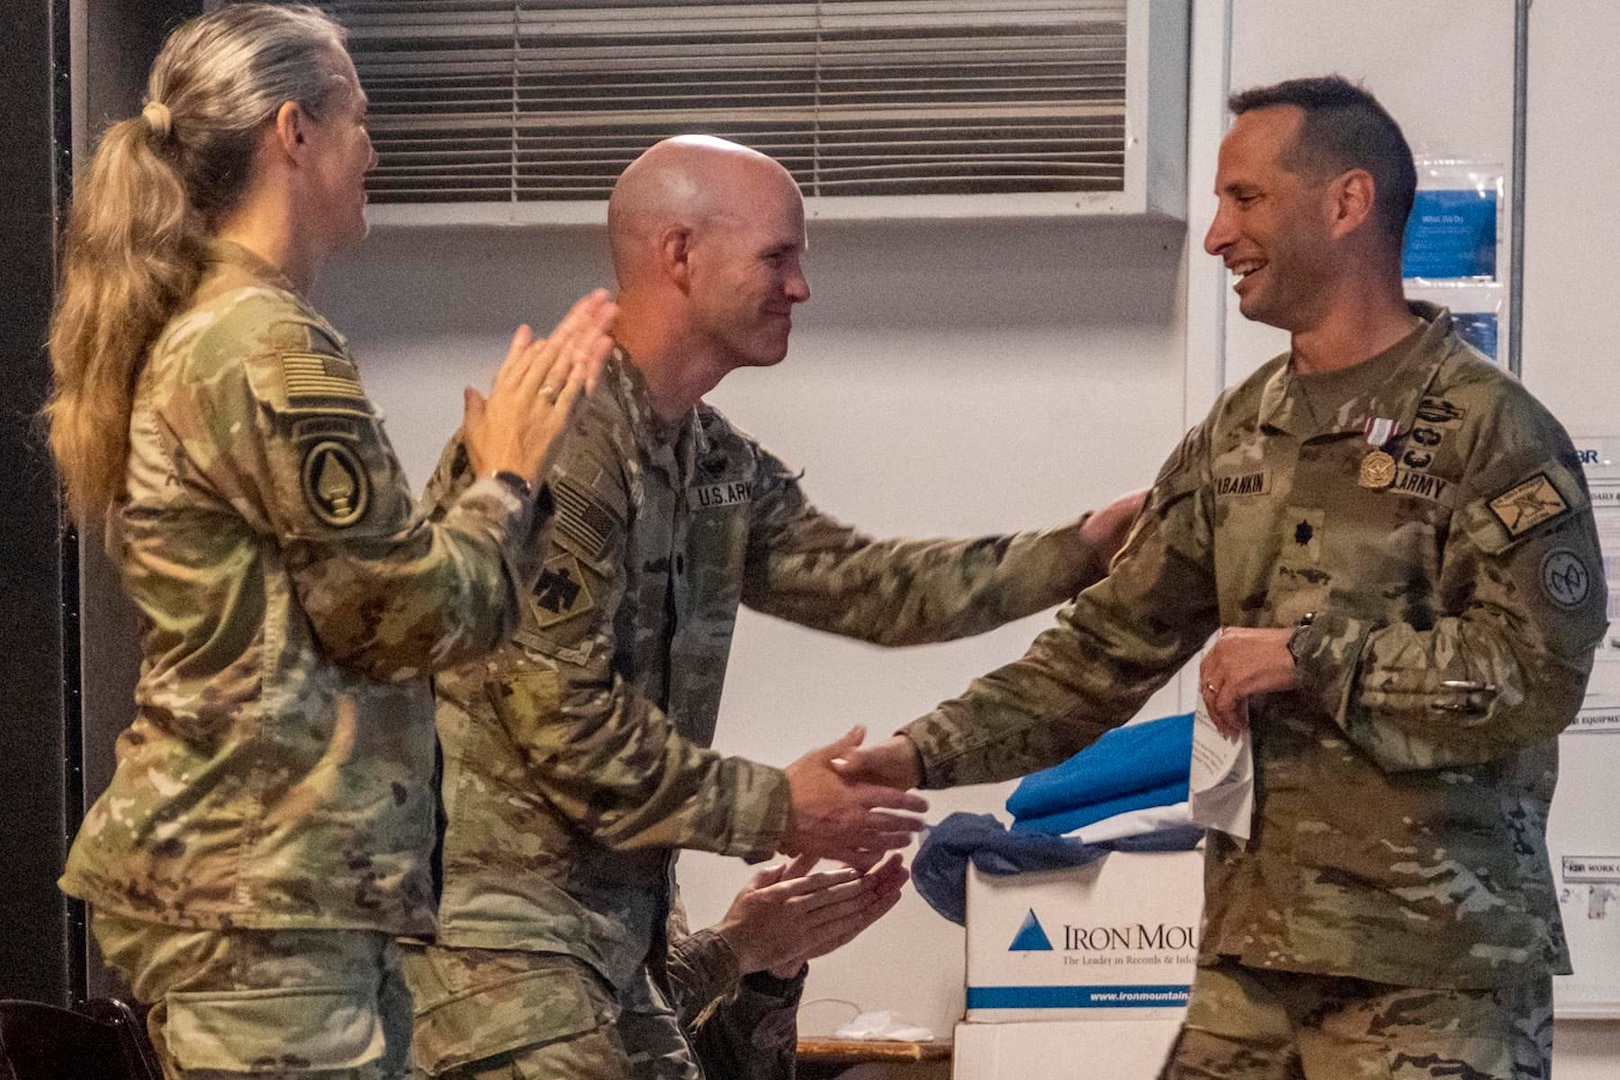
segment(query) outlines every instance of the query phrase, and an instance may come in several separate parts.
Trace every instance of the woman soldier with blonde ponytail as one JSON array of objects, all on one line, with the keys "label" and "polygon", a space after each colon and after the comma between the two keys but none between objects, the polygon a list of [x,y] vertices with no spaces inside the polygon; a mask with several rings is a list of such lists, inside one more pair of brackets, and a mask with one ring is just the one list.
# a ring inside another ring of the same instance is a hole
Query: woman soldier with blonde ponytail
[{"label": "woman soldier with blonde ponytail", "polygon": [[437,521],[419,514],[344,339],[304,298],[326,258],[364,238],[364,176],[374,163],[361,91],[339,26],[314,8],[238,3],[178,27],[155,61],[142,114],[109,128],[75,194],[51,346],[56,388],[48,410],[51,440],[75,520],[104,526],[107,547],[145,624],[134,720],[119,738],[116,775],[79,828],[61,886],[89,903],[100,949],[152,1008],[149,1024],[169,1076],[406,1077],[411,1016],[391,938],[432,933],[433,709],[427,674],[493,648],[517,622],[520,599],[532,588],[552,503],[541,478],[575,404],[596,382],[614,310],[601,291],[583,299],[545,340],[520,326],[488,398],[466,391],[465,448],[478,478]]}]

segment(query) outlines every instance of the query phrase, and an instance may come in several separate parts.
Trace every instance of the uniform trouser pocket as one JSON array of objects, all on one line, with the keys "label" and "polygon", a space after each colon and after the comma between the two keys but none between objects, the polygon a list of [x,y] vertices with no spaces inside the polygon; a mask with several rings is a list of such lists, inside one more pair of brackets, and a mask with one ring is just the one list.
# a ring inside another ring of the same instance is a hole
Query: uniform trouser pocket
[{"label": "uniform trouser pocket", "polygon": [[92,927],[105,959],[127,977],[138,999],[152,1007],[147,1023],[167,1076],[197,1080],[239,1077],[365,1080],[405,1075],[411,1009],[393,941],[379,932],[339,930],[214,930],[171,927],[93,910]]},{"label": "uniform trouser pocket", "polygon": [[[561,1048],[572,1042],[590,1043],[586,1057],[594,1061],[606,1054],[619,1061],[623,1055],[613,1028],[618,1012],[605,982],[587,965],[569,955],[409,946],[404,949],[404,966],[416,1005],[412,1058],[417,1073],[433,1077],[462,1075],[462,1068],[510,1055],[514,1063],[513,1075],[528,1077],[524,1061],[565,1054]],[[582,1060],[571,1075],[596,1075]],[[471,1075],[486,1075],[486,1070],[476,1069]]]},{"label": "uniform trouser pocket", "polygon": [[166,995],[168,1047],[177,1064],[188,1073],[210,1071],[226,1074],[291,1072],[297,1074],[360,1069],[382,1060],[386,1042],[375,998],[351,986],[236,991],[172,992]]}]

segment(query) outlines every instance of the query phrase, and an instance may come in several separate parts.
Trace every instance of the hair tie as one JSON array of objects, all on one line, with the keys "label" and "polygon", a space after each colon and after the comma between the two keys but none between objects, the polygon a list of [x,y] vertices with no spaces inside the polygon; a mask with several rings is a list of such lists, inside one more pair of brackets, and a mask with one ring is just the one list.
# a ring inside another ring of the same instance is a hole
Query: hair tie
[{"label": "hair tie", "polygon": [[151,132],[160,139],[167,139],[172,131],[172,115],[170,109],[161,102],[149,101],[142,110],[141,116]]}]

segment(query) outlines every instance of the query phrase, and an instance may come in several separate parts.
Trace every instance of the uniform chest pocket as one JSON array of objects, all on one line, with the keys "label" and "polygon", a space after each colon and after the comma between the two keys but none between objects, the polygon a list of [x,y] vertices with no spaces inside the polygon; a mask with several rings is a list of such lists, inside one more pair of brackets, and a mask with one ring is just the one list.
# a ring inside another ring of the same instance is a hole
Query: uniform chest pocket
[{"label": "uniform chest pocket", "polygon": [[716,478],[701,476],[686,488],[686,517],[684,543],[674,556],[673,572],[677,588],[698,602],[704,602],[716,593],[735,592],[744,565],[754,491],[753,476],[745,472]]}]

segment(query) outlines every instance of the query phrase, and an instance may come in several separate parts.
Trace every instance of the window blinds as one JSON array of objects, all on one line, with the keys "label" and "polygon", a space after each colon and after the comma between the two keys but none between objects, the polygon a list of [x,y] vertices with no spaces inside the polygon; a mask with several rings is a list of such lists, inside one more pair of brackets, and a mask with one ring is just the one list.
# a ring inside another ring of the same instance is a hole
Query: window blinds
[{"label": "window blinds", "polygon": [[772,155],[792,171],[807,195],[1004,194],[1018,192],[1119,192],[1123,186],[1126,131],[1126,0],[825,0],[821,2],[720,4],[673,0],[588,3],[577,0],[335,0],[320,5],[348,26],[351,52],[371,102],[371,131],[381,162],[370,187],[379,203],[528,202],[604,199],[621,169],[652,142],[675,133],[706,133],[729,138]]}]

